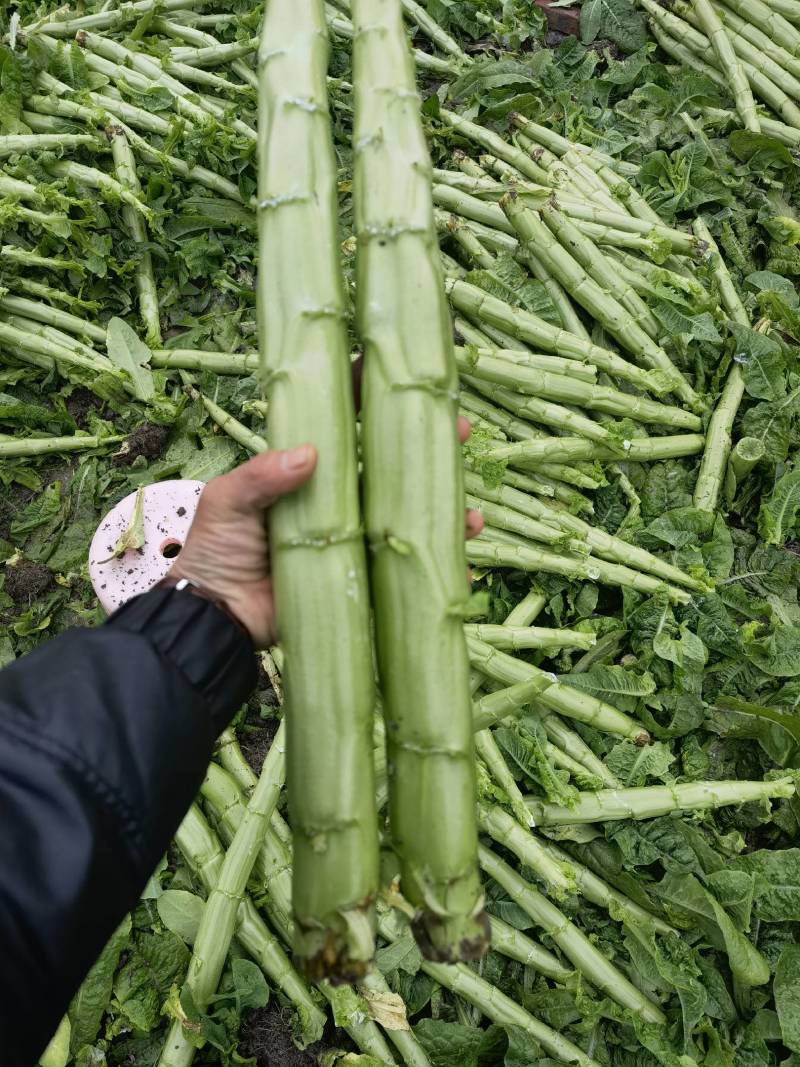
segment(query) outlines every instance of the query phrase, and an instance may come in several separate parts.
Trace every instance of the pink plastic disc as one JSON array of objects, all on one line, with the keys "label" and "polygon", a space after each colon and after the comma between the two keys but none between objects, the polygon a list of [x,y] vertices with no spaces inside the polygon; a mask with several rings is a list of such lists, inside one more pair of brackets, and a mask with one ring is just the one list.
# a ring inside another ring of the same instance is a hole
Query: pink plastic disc
[{"label": "pink plastic disc", "polygon": [[136,491],[119,502],[101,522],[93,538],[89,553],[89,575],[95,592],[104,610],[110,614],[131,598],[146,591],[165,576],[182,547],[191,524],[204,483],[192,480],[169,480],[146,486],[144,490],[144,546],[140,549],[127,551],[119,558],[110,558],[121,535],[131,521],[136,500]]}]

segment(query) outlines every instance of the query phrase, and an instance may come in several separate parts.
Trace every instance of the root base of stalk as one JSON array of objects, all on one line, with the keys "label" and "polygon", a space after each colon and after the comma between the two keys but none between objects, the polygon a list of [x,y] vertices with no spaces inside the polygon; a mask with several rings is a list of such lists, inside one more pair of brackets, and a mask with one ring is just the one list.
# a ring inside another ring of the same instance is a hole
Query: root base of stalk
[{"label": "root base of stalk", "polygon": [[489,949],[491,936],[489,921],[481,903],[479,909],[469,917],[443,917],[427,912],[419,912],[412,921],[411,926],[415,940],[424,958],[432,962],[445,963],[469,962],[481,959]]}]

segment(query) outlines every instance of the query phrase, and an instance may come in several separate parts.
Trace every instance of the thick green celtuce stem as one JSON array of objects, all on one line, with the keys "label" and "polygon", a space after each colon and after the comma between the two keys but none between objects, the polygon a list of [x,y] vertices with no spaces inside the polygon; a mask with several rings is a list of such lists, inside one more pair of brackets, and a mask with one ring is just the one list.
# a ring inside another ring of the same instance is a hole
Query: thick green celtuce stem
[{"label": "thick green celtuce stem", "polygon": [[730,453],[729,466],[737,483],[741,482],[759,462],[764,459],[766,452],[764,442],[760,439],[752,437],[744,437],[739,440]]},{"label": "thick green celtuce stem", "polygon": [[236,41],[229,44],[223,44],[219,43],[197,47],[174,47],[170,49],[170,57],[176,62],[199,68],[221,65],[256,52],[258,45],[258,38],[253,37],[243,41]]},{"label": "thick green celtuce stem", "polygon": [[258,354],[246,353],[208,352],[204,350],[176,349],[157,350],[151,352],[151,367],[181,370],[207,371],[223,375],[245,376],[256,371],[259,365]]},{"label": "thick green celtuce stem", "polygon": [[565,983],[571,973],[571,969],[560,962],[557,957],[545,949],[525,934],[494,916],[489,917],[493,950],[523,964],[561,984]]},{"label": "thick green celtuce stem", "polygon": [[502,529],[532,541],[562,549],[578,557],[588,555],[588,548],[583,540],[565,537],[561,529],[535,520],[501,504],[496,504],[467,494],[467,503],[470,508],[481,511],[485,519],[492,527]]},{"label": "thick green celtuce stem", "polygon": [[498,805],[479,802],[478,809],[478,821],[482,832],[515,854],[522,864],[531,869],[542,882],[550,894],[560,898],[574,892],[575,885],[569,866],[559,862],[555,864],[544,850],[539,839],[530,832],[530,819],[525,826],[520,826],[519,822]]},{"label": "thick green celtuce stem", "polygon": [[[405,1019],[405,1026],[397,1024],[385,1028],[386,1035],[397,1050],[405,1067],[431,1067],[431,1062]],[[359,982],[359,991],[369,1005],[373,999],[379,1003],[388,996],[394,996],[380,969],[374,968]]]},{"label": "thick green celtuce stem", "polygon": [[[498,389],[491,381],[487,388],[486,380],[500,378],[511,385],[516,378],[523,380],[528,391],[540,382],[542,392],[568,392],[572,380],[563,376],[561,382],[553,382],[554,375],[505,360],[496,360],[490,356],[473,365],[472,360],[468,357],[457,360],[465,384],[480,392],[484,390],[505,406],[513,407],[515,413],[536,423],[601,443],[609,441],[611,437],[610,431],[583,413],[561,404],[532,395],[527,391],[516,402],[507,394],[511,391],[502,386]],[[474,376],[466,372],[480,368],[482,377]]]},{"label": "thick green celtuce stem", "polygon": [[[686,403],[694,407],[700,406],[700,399],[673,364],[664,350],[660,348],[615,297],[596,282],[570,253],[553,235],[537,213],[526,208],[522,199],[512,194],[502,199],[501,204],[517,233],[523,247],[531,247],[571,295],[635,356],[650,367],[663,373],[673,391]],[[546,208],[542,212],[551,221],[554,229],[574,246],[580,239],[566,219],[557,212]]]},{"label": "thick green celtuce stem", "polygon": [[527,798],[527,805],[534,817],[536,825],[543,826],[567,825],[600,821],[655,818],[676,811],[704,810],[773,798],[788,798],[795,794],[795,786],[789,778],[766,782],[742,780],[680,783],[673,785],[611,790],[580,794],[574,806],[568,808],[542,801],[538,798]]},{"label": "thick green celtuce stem", "polygon": [[497,648],[507,651],[517,651],[527,649],[548,649],[575,648],[587,650],[596,643],[595,634],[565,629],[551,629],[539,627],[513,625],[506,622],[501,625],[479,624],[465,624],[465,632]]},{"label": "thick green celtuce stem", "polygon": [[[471,349],[455,350],[460,372],[536,397],[598,411],[608,415],[693,431],[700,431],[702,423],[698,416],[681,408],[667,405],[588,382],[580,382],[559,374],[551,374],[539,367],[527,367],[524,359],[516,360],[501,356],[492,350]],[[601,432],[595,439],[608,438],[609,432],[598,428]]]},{"label": "thick green celtuce stem", "polygon": [[106,372],[110,374],[115,373],[115,369],[108,359],[99,353],[89,355],[82,349],[78,349],[67,344],[56,343],[47,334],[41,335],[35,331],[35,324],[31,323],[28,329],[22,329],[0,319],[0,341],[22,352],[25,356],[40,357],[54,361],[65,368],[73,367],[95,374]]},{"label": "thick green celtuce stem", "polygon": [[[158,296],[148,244],[148,236],[144,220],[139,212],[126,202],[122,209],[123,221],[134,244],[138,246],[138,261],[136,265],[136,280],[139,302],[139,311],[145,331],[145,342],[150,347],[161,346],[161,334]],[[118,127],[108,129],[117,180],[138,199],[141,194],[141,187],[137,176],[135,159],[124,131]]]},{"label": "thick green celtuce stem", "polygon": [[671,383],[661,375],[657,376],[630,363],[616,354],[551,325],[533,314],[520,308],[513,307],[467,282],[448,278],[446,287],[450,300],[454,307],[472,319],[484,320],[497,326],[523,341],[559,356],[589,363],[638,387],[659,394],[669,390]]},{"label": "thick green celtuce stem", "polygon": [[534,585],[525,596],[511,611],[505,618],[503,625],[507,627],[514,627],[518,626],[529,627],[544,609],[547,603],[547,597]]},{"label": "thick green celtuce stem", "polygon": [[505,794],[508,807],[517,821],[523,828],[528,829],[533,825],[533,819],[526,805],[523,795],[505,758],[490,729],[486,728],[475,732],[475,747],[478,756],[485,766],[492,780]]},{"label": "thick green celtuce stem", "polygon": [[[291,913],[292,886],[290,856],[274,827],[279,813],[273,812],[269,828],[265,834],[255,862],[254,875],[260,883],[267,897],[266,905],[270,920],[287,943],[291,941],[293,928]],[[213,808],[219,817],[219,833],[226,845],[230,844],[244,817],[246,809],[246,796],[232,775],[211,762],[201,787],[201,794]]]},{"label": "thick green celtuce stem", "polygon": [[88,186],[108,195],[112,201],[122,200],[126,206],[131,208],[145,219],[151,219],[152,212],[132,190],[107,174],[95,168],[86,166],[72,161],[57,161],[48,165],[47,169],[55,177],[74,181]]},{"label": "thick green celtuce stem", "polygon": [[705,590],[705,586],[679,569],[644,550],[589,524],[582,519],[563,509],[549,506],[537,497],[521,491],[510,485],[505,485],[492,489],[485,486],[482,478],[468,470],[465,474],[465,482],[468,492],[479,498],[499,503],[559,528],[585,541],[593,553],[611,561],[621,563],[655,575],[669,582],[673,582],[700,591]]},{"label": "thick green celtuce stem", "polygon": [[[238,912],[262,841],[282,788],[285,769],[284,730],[281,724],[266,758],[257,784],[249,800],[243,817],[219,870],[218,876],[205,905],[185,980],[185,988],[189,991],[198,1010],[204,1011],[217,989],[236,926]],[[175,1020],[170,1028],[159,1062],[159,1067],[190,1067],[196,1047],[185,1034],[180,1020]]]},{"label": "thick green celtuce stem", "polygon": [[518,1027],[539,1043],[546,1052],[558,1061],[578,1067],[600,1067],[596,1061],[567,1039],[534,1017],[508,996],[482,978],[474,971],[462,964],[451,966],[427,962],[423,962],[421,969],[441,985],[474,1005],[488,1018],[500,1025]]},{"label": "thick green celtuce stem", "polygon": [[648,462],[696,455],[703,450],[704,438],[700,433],[649,438],[637,438],[624,441],[619,449],[578,438],[543,438],[495,446],[488,449],[484,455],[494,460],[504,460],[515,465],[536,467],[539,462],[560,463],[570,463],[595,460],[613,460],[629,462]]},{"label": "thick green celtuce stem", "polygon": [[482,697],[473,705],[473,720],[476,730],[491,727],[509,717],[519,717],[534,698],[553,683],[545,673],[541,671],[540,675],[525,682],[519,683],[497,690]]},{"label": "thick green celtuce stem", "polygon": [[366,1003],[360,998],[354,1005],[346,987],[334,986],[325,980],[319,984],[320,990],[330,1003],[335,1017],[361,1053],[374,1058],[381,1067],[387,1066],[394,1067],[397,1063],[386,1040],[376,1024],[369,1016]]},{"label": "thick green celtuce stem", "polygon": [[531,181],[550,186],[551,180],[546,170],[539,166],[522,150],[510,144],[497,134],[446,109],[440,108],[437,116],[449,126],[469,140],[483,148],[512,166]]},{"label": "thick green celtuce stem", "polygon": [[80,317],[34,300],[9,294],[5,294],[0,297],[0,311],[24,317],[91,340],[103,344],[106,340],[106,329],[89,322]]},{"label": "thick green celtuce stem", "polygon": [[595,558],[561,556],[537,547],[533,542],[516,544],[497,543],[488,526],[483,534],[467,545],[467,560],[475,566],[504,567],[533,572],[552,573],[575,579],[591,580],[610,585],[634,589],[647,595],[653,595],[663,590],[673,602],[688,603],[692,596],[685,590],[667,585],[655,577],[635,571],[626,566]]},{"label": "thick green celtuce stem", "polygon": [[[322,1034],[326,1019],[305,982],[295,970],[276,937],[270,931],[259,915],[249,895],[245,894],[238,908],[235,935],[245,949],[264,971],[266,975],[289,999],[299,1011],[307,1040],[312,1041]],[[190,867],[209,893],[215,888],[224,860],[224,853],[219,841],[199,808],[193,804],[176,833],[175,839],[179,849]]]},{"label": "thick green celtuce stem", "polygon": [[311,482],[270,509],[270,536],[273,574],[285,667],[289,807],[294,838],[295,955],[312,978],[355,979],[364,973],[373,952],[378,853],[372,769],[373,680],[368,587],[358,499],[354,417],[337,226],[336,172],[327,102],[328,48],[322,0],[275,0],[267,7],[259,51],[259,248],[263,269],[259,272],[257,302],[261,359],[270,407],[270,446],[281,450],[309,442],[317,448],[317,466]]},{"label": "thick green celtuce stem", "polygon": [[196,394],[215,423],[233,440],[240,444],[254,454],[266,451],[268,446],[266,439],[251,430],[219,405],[203,394]]},{"label": "thick green celtuce stem", "polygon": [[479,855],[481,865],[485,872],[506,890],[511,898],[554,942],[585,978],[622,1006],[639,1013],[650,1022],[665,1022],[662,1012],[621,973],[600,951],[593,942],[552,903],[488,848],[481,847]]},{"label": "thick green celtuce stem", "polygon": [[0,458],[17,458],[63,452],[90,450],[104,447],[124,440],[124,436],[81,436],[77,435],[45,438],[34,437],[7,439],[0,434]]},{"label": "thick green celtuce stem", "polygon": [[59,19],[64,12],[62,7],[51,17],[25,28],[27,33],[41,32],[54,37],[73,37],[77,31],[90,29],[101,30],[114,30],[137,20],[157,7],[161,13],[200,6],[206,0],[135,0],[135,2],[121,4],[118,8],[70,19]]},{"label": "thick green celtuce stem", "polygon": [[[532,352],[525,348],[506,348],[492,343],[487,334],[473,326],[465,320],[458,318],[455,327],[468,343],[470,347],[455,347],[457,361],[469,361],[475,364],[482,358],[494,358],[513,365],[536,369],[550,374],[577,380],[584,384],[595,384],[597,372],[595,366],[556,356]],[[478,337],[482,343],[477,343]]]},{"label": "thick green celtuce stem", "polygon": [[416,929],[424,955],[445,960],[475,958],[485,951],[488,935],[477,861],[476,788],[468,659],[458,610],[464,597],[463,500],[462,464],[455,428],[457,381],[450,322],[443,291],[429,183],[430,166],[399,0],[354,0],[354,210],[357,239],[357,325],[365,346],[361,438],[364,473],[365,519],[372,555],[372,586],[379,669],[387,728],[391,833],[400,861],[403,892],[421,913]]},{"label": "thick green celtuce stem", "polygon": [[735,12],[742,18],[758,28],[778,44],[785,48],[794,56],[800,56],[800,31],[796,28],[768,3],[763,0],[725,0],[725,6]]},{"label": "thick green celtuce stem", "polygon": [[759,134],[761,129],[753,98],[747,79],[721,21],[710,0],[693,0],[693,9],[704,31],[710,40],[721,69],[730,85],[738,112],[746,129]]},{"label": "thick green celtuce stem", "polygon": [[100,144],[98,137],[88,134],[68,134],[64,133],[44,134],[29,134],[5,135],[0,136],[0,158],[17,153],[24,154],[59,149],[66,150],[83,146],[96,146]]},{"label": "thick green celtuce stem", "polygon": [[[702,510],[713,512],[716,508],[732,444],[732,428],[744,394],[744,377],[740,365],[734,361],[719,400],[708,424],[705,449],[693,497],[694,506]],[[749,325],[749,318],[738,294],[725,264],[708,228],[700,218],[694,222],[695,231],[707,242],[714,255],[713,272],[724,307],[733,320],[745,326]]]},{"label": "thick green celtuce stem", "polygon": [[510,656],[475,638],[468,637],[467,641],[472,664],[483,673],[507,686],[543,677],[552,683],[543,689],[536,702],[567,717],[593,726],[600,731],[628,738],[641,746],[649,743],[650,738],[644,727],[624,713],[588,694],[558,682],[557,678],[524,661]]},{"label": "thick green celtuce stem", "polygon": [[401,0],[404,12],[412,22],[416,24],[419,28],[439,50],[452,56],[464,64],[471,63],[471,58],[463,50],[456,40],[448,33],[432,18],[423,5],[413,0]]}]

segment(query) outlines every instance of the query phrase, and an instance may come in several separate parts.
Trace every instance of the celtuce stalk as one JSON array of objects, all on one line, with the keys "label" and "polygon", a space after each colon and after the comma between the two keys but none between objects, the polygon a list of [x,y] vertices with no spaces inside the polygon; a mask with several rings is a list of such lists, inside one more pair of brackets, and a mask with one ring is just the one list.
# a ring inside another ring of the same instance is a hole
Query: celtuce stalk
[{"label": "celtuce stalk", "polygon": [[6,135],[0,136],[0,157],[5,157],[17,153],[21,154],[34,153],[38,151],[66,150],[83,146],[99,146],[99,141],[97,137],[89,134],[68,134],[28,134]]},{"label": "celtuce stalk", "polygon": [[[485,334],[480,345],[474,344],[469,348],[455,347],[457,361],[461,361],[464,366],[476,364],[483,358],[497,359],[517,366],[521,366],[572,379],[585,383],[594,384],[596,377],[596,369],[590,365],[552,355],[537,354],[521,348],[505,348],[486,343]],[[464,320],[458,320],[457,326],[459,333],[464,330],[476,336],[483,334]],[[559,395],[570,402],[576,402],[575,391]],[[593,395],[582,390],[578,390],[578,397]],[[567,389],[566,384],[562,382],[560,387]],[[469,340],[468,336],[464,333],[464,339]]]},{"label": "celtuce stalk", "polygon": [[[148,236],[145,223],[139,212],[126,202],[122,209],[123,221],[134,244],[138,246],[138,261],[136,265],[136,282],[138,294],[140,315],[145,332],[145,343],[151,347],[161,346],[161,332],[158,296],[148,244]],[[136,161],[124,131],[120,128],[110,128],[107,132],[111,142],[112,155],[118,181],[138,199],[141,195],[141,188],[136,171]]]},{"label": "celtuce stalk", "polygon": [[206,410],[216,424],[233,440],[240,444],[254,454],[266,451],[268,444],[265,438],[255,433],[215,402],[203,394],[197,394]]},{"label": "celtuce stalk", "polygon": [[507,762],[490,729],[475,731],[475,744],[476,752],[494,782],[505,794],[507,806],[520,826],[527,830],[533,825],[533,819],[527,807],[521,791]]},{"label": "celtuce stalk", "polygon": [[[488,934],[477,862],[476,789],[468,661],[458,609],[464,597],[463,494],[460,453],[455,431],[456,374],[450,323],[443,291],[428,177],[430,166],[399,0],[354,0],[354,210],[357,238],[357,325],[365,346],[362,422],[366,528],[372,552],[372,585],[379,668],[387,727],[390,820],[393,843],[400,859],[402,890],[421,914],[415,930],[424,954],[440,960],[471,959],[484,953]],[[398,473],[398,440],[405,440],[410,426],[424,427],[425,448],[419,440],[402,456],[403,476]]]},{"label": "celtuce stalk", "polygon": [[378,857],[372,767],[373,676],[365,553],[361,536],[356,470],[355,428],[337,227],[336,178],[326,88],[328,46],[321,0],[304,0],[300,8],[289,0],[276,0],[266,9],[259,50],[259,246],[262,263],[275,265],[259,272],[257,302],[260,350],[271,413],[270,446],[281,450],[309,442],[317,447],[317,467],[312,481],[271,508],[269,517],[273,577],[285,664],[289,804],[294,838],[293,906],[296,924],[295,955],[312,978],[354,979],[365,973],[374,948],[374,897],[377,889]]},{"label": "celtuce stalk", "polygon": [[509,144],[498,135],[487,129],[447,109],[439,108],[438,117],[445,123],[468,139],[514,167],[522,174],[533,182],[550,185],[550,179],[546,171],[531,160],[525,152]]},{"label": "celtuce stalk", "polygon": [[130,188],[96,168],[90,167],[71,161],[57,161],[48,165],[47,169],[54,177],[73,181],[88,186],[108,195],[110,199],[122,201],[125,205],[130,207],[147,220],[151,218],[152,212]]},{"label": "celtuce stalk", "polygon": [[515,960],[557,982],[562,984],[566,982],[572,972],[553,955],[525,934],[494,916],[489,917],[493,950]]},{"label": "celtuce stalk", "polygon": [[533,519],[503,505],[485,501],[467,494],[467,503],[469,507],[480,511],[487,522],[494,528],[502,529],[532,541],[562,549],[578,557],[588,555],[588,548],[584,541],[566,537],[560,529]]},{"label": "celtuce stalk", "polygon": [[471,663],[485,674],[506,686],[541,678],[550,679],[551,684],[543,689],[536,702],[566,716],[593,726],[600,731],[631,739],[641,747],[649,742],[649,735],[643,726],[615,708],[583,692],[558,682],[557,678],[522,660],[516,659],[475,638],[467,637]]},{"label": "celtuce stalk", "polygon": [[504,651],[518,651],[528,649],[551,649],[574,648],[587,650],[595,644],[595,634],[566,629],[551,629],[540,627],[509,625],[507,622],[501,625],[481,624],[465,624],[465,631],[469,636],[473,636]]},{"label": "celtuce stalk", "polygon": [[176,62],[198,68],[221,65],[256,52],[258,47],[258,38],[254,37],[247,40],[233,42],[229,44],[218,44],[196,47],[174,47],[170,49],[170,56]]},{"label": "celtuce stalk", "polygon": [[767,3],[762,0],[725,0],[725,6],[735,12],[745,20],[754,25],[778,44],[785,48],[794,56],[800,56],[800,31]]},{"label": "celtuce stalk", "polygon": [[106,340],[106,330],[77,316],[40,302],[11,294],[0,295],[0,310],[55,327],[60,330],[104,344]]},{"label": "celtuce stalk", "polygon": [[71,19],[62,19],[58,17],[65,12],[63,8],[58,9],[54,16],[26,28],[27,33],[39,32],[56,37],[71,37],[81,30],[115,30],[151,12],[157,7],[160,13],[189,8],[198,5],[206,0],[135,0],[135,2],[123,3],[117,8]]},{"label": "celtuce stalk", "polygon": [[0,458],[8,459],[56,453],[89,450],[105,447],[124,440],[123,436],[116,435],[104,437],[93,435],[80,435],[44,438],[34,437],[6,439],[0,434]]},{"label": "celtuce stalk", "polygon": [[585,978],[622,1006],[638,1013],[649,1022],[660,1023],[666,1021],[663,1013],[620,972],[599,950],[592,941],[552,903],[488,848],[481,847],[479,854],[481,866],[488,875],[504,888],[514,902],[557,944],[559,948]]},{"label": "celtuce stalk", "polygon": [[[266,975],[288,998],[300,1012],[304,1031],[309,1041],[321,1036],[325,1023],[325,1017],[304,981],[294,969],[280,944],[261,918],[249,895],[245,894],[238,908],[235,935],[245,949],[264,971]],[[200,810],[193,804],[176,833],[175,840],[188,865],[210,894],[217,883],[224,861],[224,854],[219,841]]]},{"label": "celtuce stalk", "polygon": [[581,794],[573,807],[566,808],[531,797],[526,799],[528,807],[537,826],[553,826],[630,819],[639,820],[658,817],[674,811],[704,810],[775,798],[788,798],[794,796],[795,786],[789,778],[767,782],[738,780],[734,781],[692,782],[671,785],[601,791]]},{"label": "celtuce stalk", "polygon": [[[702,425],[699,417],[681,408],[665,405],[603,386],[576,381],[557,374],[550,374],[539,367],[528,369],[523,359],[516,361],[489,351],[469,349],[456,352],[458,366],[461,371],[533,396],[598,411],[608,415],[677,428],[698,431]],[[602,439],[609,436],[608,431],[602,431]],[[566,429],[570,420],[565,420]]]},{"label": "celtuce stalk", "polygon": [[[403,1019],[405,1026],[398,1024],[384,1027],[388,1038],[398,1051],[405,1067],[431,1067],[431,1063],[427,1055],[417,1040],[407,1020]],[[394,995],[380,970],[373,968],[359,983],[359,991],[368,1003],[373,999],[380,1001],[388,995]]]},{"label": "celtuce stalk", "polygon": [[509,305],[467,282],[453,279],[446,282],[446,288],[452,305],[471,319],[484,320],[505,330],[525,342],[562,357],[589,363],[642,389],[661,394],[669,390],[672,380],[642,369],[610,351],[551,325],[530,312]]},{"label": "celtuce stalk", "polygon": [[181,370],[207,371],[223,375],[245,376],[256,371],[259,365],[259,358],[257,354],[247,353],[210,352],[202,350],[180,349],[156,349],[151,352],[151,367]]},{"label": "celtuce stalk", "polygon": [[[656,345],[625,308],[608,292],[602,289],[554,237],[537,213],[526,208],[523,201],[512,194],[500,202],[518,234],[523,247],[531,247],[571,295],[635,356],[652,368],[661,371],[669,382],[670,388],[686,403],[693,407],[701,406],[700,398],[677,370],[663,349]],[[545,209],[556,230],[570,237],[571,245],[575,244],[574,231],[562,216],[550,209]]]},{"label": "celtuce stalk", "polygon": [[[734,360],[724,387],[707,427],[706,443],[700,470],[695,487],[693,502],[695,507],[705,511],[715,512],[732,444],[732,428],[743,397],[745,384],[741,366]],[[731,319],[745,326],[749,325],[749,318],[719,251],[706,225],[700,218],[694,222],[695,231],[706,240],[714,255],[713,271],[723,304]]]},{"label": "celtuce stalk", "polygon": [[526,681],[497,690],[482,697],[474,704],[473,722],[476,730],[488,728],[497,724],[506,718],[518,718],[536,696],[553,684],[549,677],[543,673]]},{"label": "celtuce stalk", "polygon": [[574,892],[575,884],[568,865],[554,861],[545,851],[536,835],[530,832],[530,817],[526,815],[528,822],[523,826],[498,805],[480,802],[478,806],[478,821],[482,832],[516,855],[520,862],[532,870],[545,886],[549,894],[561,898]]},{"label": "celtuce stalk", "polygon": [[509,463],[535,467],[539,462],[566,463],[596,460],[613,460],[629,462],[646,462],[691,456],[703,451],[704,439],[700,433],[649,438],[637,438],[623,441],[619,447],[613,447],[578,438],[543,438],[495,446],[487,450],[485,456],[494,460],[505,460]]},{"label": "celtuce stalk", "polygon": [[685,590],[666,585],[652,576],[635,571],[625,566],[594,558],[560,556],[532,544],[515,544],[497,543],[485,533],[471,542],[467,548],[467,559],[471,564],[486,567],[510,568],[532,572],[553,573],[576,580],[590,580],[614,586],[633,589],[647,595],[654,595],[664,590],[673,602],[688,603],[692,596]]},{"label": "celtuce stalk", "polygon": [[480,498],[500,503],[559,528],[585,541],[593,553],[609,560],[631,566],[664,579],[703,592],[706,587],[679,569],[644,550],[589,524],[582,519],[562,509],[551,507],[536,497],[516,489],[512,486],[500,486],[494,489],[487,488],[480,477],[468,471],[465,475],[465,481],[469,492]]},{"label": "celtuce stalk", "polygon": [[693,8],[704,32],[709,38],[722,70],[731,87],[738,112],[746,129],[759,134],[761,129],[753,98],[747,80],[723,25],[710,0],[693,0]]},{"label": "celtuce stalk", "polygon": [[[260,844],[280,795],[285,771],[283,723],[275,736],[255,788],[248,802],[245,813],[221,865],[218,876],[205,905],[183,988],[189,991],[198,1010],[204,1011],[216,991],[235,930],[238,912],[243,900]],[[184,1030],[181,1021],[176,1019],[170,1028],[159,1062],[159,1067],[190,1067],[196,1047]]]}]

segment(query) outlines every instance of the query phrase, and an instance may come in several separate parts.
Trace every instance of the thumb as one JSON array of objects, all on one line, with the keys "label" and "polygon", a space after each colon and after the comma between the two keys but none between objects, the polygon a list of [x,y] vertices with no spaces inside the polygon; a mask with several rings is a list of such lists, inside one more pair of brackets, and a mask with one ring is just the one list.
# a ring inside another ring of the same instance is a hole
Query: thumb
[{"label": "thumb", "polygon": [[267,508],[283,495],[297,489],[308,481],[314,471],[317,460],[316,448],[309,444],[304,444],[285,451],[270,451],[256,455],[244,464],[218,479],[217,491],[219,502],[241,512],[250,512]]}]

